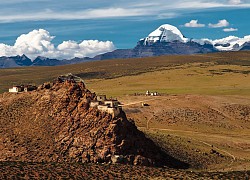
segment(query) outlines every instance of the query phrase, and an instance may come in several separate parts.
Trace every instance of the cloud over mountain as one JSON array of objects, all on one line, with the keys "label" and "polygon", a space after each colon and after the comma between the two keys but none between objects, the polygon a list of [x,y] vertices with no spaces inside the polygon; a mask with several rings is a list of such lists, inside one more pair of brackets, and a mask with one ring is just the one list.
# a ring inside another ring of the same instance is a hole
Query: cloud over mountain
[{"label": "cloud over mountain", "polygon": [[99,54],[111,51],[115,49],[114,44],[110,41],[86,40],[84,40],[79,43],[72,41],[65,41],[57,46],[52,43],[52,40],[56,37],[51,36],[49,32],[43,29],[34,30],[26,34],[19,36],[16,40],[15,44],[12,46],[1,43],[0,46],[0,56],[12,56],[25,54],[32,59],[36,58],[38,56],[43,56],[51,58],[64,59],[68,59],[76,57],[93,57]]}]

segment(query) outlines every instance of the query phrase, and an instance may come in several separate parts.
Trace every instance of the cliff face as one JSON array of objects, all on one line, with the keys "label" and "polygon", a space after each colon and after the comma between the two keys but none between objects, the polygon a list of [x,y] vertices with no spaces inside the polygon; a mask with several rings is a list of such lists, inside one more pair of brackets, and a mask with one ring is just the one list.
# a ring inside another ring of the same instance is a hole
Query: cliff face
[{"label": "cliff face", "polygon": [[84,84],[73,81],[62,82],[58,81],[52,84],[48,83],[41,86],[36,91],[25,93],[15,94],[5,93],[0,95],[0,150],[0,161],[60,162],[93,162],[91,163],[113,162],[137,165],[164,165],[185,167],[186,164],[181,163],[162,152],[153,142],[145,137],[143,133],[139,131],[133,123],[127,120],[125,113],[121,113],[118,117],[113,118],[108,114],[89,107],[89,100],[95,98],[95,94],[86,89]]}]

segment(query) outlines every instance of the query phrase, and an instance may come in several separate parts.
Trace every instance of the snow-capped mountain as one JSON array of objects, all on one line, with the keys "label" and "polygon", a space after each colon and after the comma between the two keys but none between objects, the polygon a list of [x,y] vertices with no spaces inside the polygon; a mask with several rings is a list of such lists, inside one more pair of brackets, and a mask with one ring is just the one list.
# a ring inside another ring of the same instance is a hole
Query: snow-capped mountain
[{"label": "snow-capped mountain", "polygon": [[215,48],[216,48],[221,51],[237,51],[243,48],[245,43],[250,42],[250,35],[248,36],[244,36],[246,37],[241,38],[234,36],[230,36],[225,38],[212,41],[213,44]]},{"label": "snow-capped mountain", "polygon": [[246,43],[250,42],[250,35],[245,37],[241,38],[234,36],[230,36],[225,38],[213,40],[209,39],[190,39],[185,37],[177,27],[168,24],[164,24],[152,32],[145,38],[141,39],[142,40],[144,45],[151,45],[155,43],[162,43],[178,41],[182,43],[194,42],[199,44],[203,46],[203,45],[208,44],[213,45],[216,50],[221,51],[238,51],[242,49]]},{"label": "snow-capped mountain", "polygon": [[177,27],[168,24],[164,24],[152,32],[145,38],[141,39],[133,49],[119,49],[90,58],[87,57],[83,58],[74,58],[70,60],[63,60],[51,59],[44,57],[38,57],[33,61],[24,55],[23,56],[7,57],[0,57],[0,68],[5,68],[23,66],[53,66],[70,64],[74,64],[88,61],[108,59],[136,58],[141,57],[159,56],[163,55],[186,54],[199,54],[215,52],[224,51],[231,51],[250,50],[250,35],[242,38],[231,36],[221,39],[214,40],[208,39],[194,39],[185,37]]},{"label": "snow-capped mountain", "polygon": [[162,25],[158,28],[152,32],[144,39],[145,45],[148,44],[150,44],[158,42],[169,42],[178,41],[184,43],[185,43],[190,40],[189,39],[184,37],[182,33],[181,33],[179,29],[178,29],[174,26],[167,24],[163,24],[165,25]]},{"label": "snow-capped mountain", "polygon": [[150,33],[147,37],[143,38],[138,42],[136,47],[132,49],[118,49],[112,52],[104,53],[106,54],[99,55],[94,58],[96,60],[106,59],[125,58],[144,57],[165,55],[174,54],[198,54],[215,52],[224,51],[233,51],[246,50],[250,50],[250,36],[246,36],[243,38],[236,37],[234,36],[230,36],[226,38],[214,40],[208,39],[194,39],[185,37],[178,28],[169,24],[164,24],[159,27],[155,30]]}]

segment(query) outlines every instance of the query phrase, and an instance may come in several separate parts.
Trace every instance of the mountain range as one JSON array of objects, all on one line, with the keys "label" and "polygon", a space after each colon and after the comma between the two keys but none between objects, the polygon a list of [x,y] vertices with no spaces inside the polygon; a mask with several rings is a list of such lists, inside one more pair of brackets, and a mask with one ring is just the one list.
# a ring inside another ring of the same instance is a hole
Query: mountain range
[{"label": "mountain range", "polygon": [[174,26],[168,24],[164,24],[149,34],[146,38],[140,39],[135,47],[131,49],[119,49],[96,56],[92,58],[87,57],[81,58],[76,57],[72,59],[68,60],[64,60],[52,59],[44,57],[39,56],[35,59],[33,61],[25,55],[20,56],[4,57],[0,57],[0,68],[7,68],[23,66],[55,66],[60,65],[75,64],[94,60],[117,59],[132,58],[145,57],[166,55],[189,54],[199,54],[216,52],[225,51],[235,51],[250,50],[250,35],[242,38],[231,36],[221,39],[216,40],[204,39],[193,39],[187,38],[181,33],[179,29]]}]

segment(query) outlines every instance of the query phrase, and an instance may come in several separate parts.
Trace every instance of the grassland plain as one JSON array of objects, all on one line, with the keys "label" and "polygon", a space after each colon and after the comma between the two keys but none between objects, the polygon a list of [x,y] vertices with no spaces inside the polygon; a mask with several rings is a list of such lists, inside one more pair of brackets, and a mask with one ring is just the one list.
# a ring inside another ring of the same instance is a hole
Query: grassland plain
[{"label": "grassland plain", "polygon": [[[104,81],[99,79],[95,80],[91,80],[87,81],[88,86],[93,90],[99,93],[109,94],[113,96],[119,96],[128,94],[139,93],[145,93],[146,90],[156,91],[160,93],[169,94],[188,94],[233,95],[243,95],[247,96],[250,95],[250,74],[247,73],[250,69],[249,67],[234,65],[219,65],[212,63],[194,63],[190,64],[180,65],[172,67],[163,68],[157,71],[145,73],[133,76],[126,76],[113,79],[109,79]],[[110,87],[112,87],[112,91],[109,91]]]},{"label": "grassland plain", "polygon": [[[59,75],[69,73],[75,74],[84,79],[88,89],[95,93],[116,97],[124,104],[124,110],[129,118],[133,119],[138,127],[148,136],[174,157],[190,164],[192,168],[187,172],[167,169],[163,170],[153,169],[152,173],[158,175],[146,174],[147,168],[142,168],[139,172],[135,166],[133,170],[139,173],[132,177],[162,178],[173,177],[171,178],[214,179],[249,178],[250,158],[249,154],[250,150],[250,72],[250,51],[245,52],[237,52],[184,56],[167,56],[147,58],[97,61],[74,65],[51,67],[29,67],[0,70],[0,91],[5,92],[11,85],[31,83],[38,84],[52,80]],[[162,96],[157,97],[135,96],[135,94],[144,94],[147,90],[160,92]],[[21,164],[13,164],[16,169],[22,168]],[[142,102],[149,103],[148,107],[141,107]],[[24,168],[29,169],[30,165],[25,163]],[[4,164],[4,168],[8,169],[9,165]],[[115,170],[115,175],[120,175]],[[34,168],[41,166],[37,164]],[[64,168],[63,172],[68,173]]]},{"label": "grassland plain", "polygon": [[[111,95],[120,95],[132,93],[140,90],[144,92],[145,89],[157,89],[162,92],[177,93],[196,93],[215,94],[219,93],[226,94],[236,93],[244,94],[248,94],[245,83],[239,84],[238,80],[249,78],[250,52],[244,52],[219,53],[201,55],[179,56],[166,56],[145,58],[98,61],[72,65],[51,67],[25,67],[0,70],[0,92],[7,91],[10,86],[18,84],[25,84],[29,83],[34,84],[40,84],[47,81],[50,81],[62,74],[71,73],[76,74],[86,80],[88,88],[101,93],[107,93]],[[234,78],[233,80],[228,79],[232,74]],[[219,83],[220,87],[214,89]],[[110,91],[110,87],[112,87],[113,91]],[[232,82],[231,85],[227,83]],[[216,85],[213,84],[217,81]]]}]

